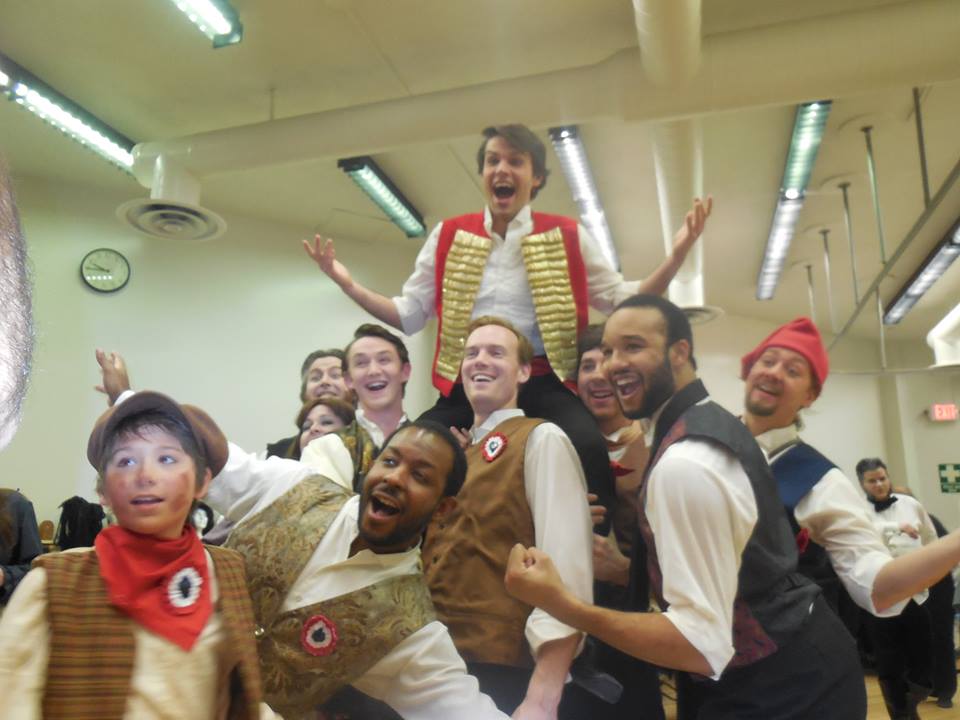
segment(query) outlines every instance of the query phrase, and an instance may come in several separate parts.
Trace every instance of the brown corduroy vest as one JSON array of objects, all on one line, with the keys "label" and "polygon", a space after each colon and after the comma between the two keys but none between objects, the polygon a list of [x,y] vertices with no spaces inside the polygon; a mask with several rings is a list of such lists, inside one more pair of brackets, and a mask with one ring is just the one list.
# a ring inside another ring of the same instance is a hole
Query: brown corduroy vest
[{"label": "brown corduroy vest", "polygon": [[[467,478],[457,497],[457,506],[448,517],[431,522],[423,551],[425,574],[439,619],[447,625],[458,651],[465,660],[529,668],[533,663],[524,635],[525,625],[532,608],[508,596],[503,581],[509,552],[515,543],[535,544],[534,522],[527,502],[524,479],[525,446],[530,432],[543,421],[524,417],[513,417],[499,424],[490,434],[467,450],[468,467]],[[489,438],[498,432],[506,438],[506,448],[492,461],[485,460],[482,450]]]},{"label": "brown corduroy vest", "polygon": [[[96,552],[44,555],[34,562],[47,573],[48,622],[50,629],[50,651],[42,714],[45,720],[123,720],[129,692],[135,652],[133,622],[110,605],[105,585],[100,575]],[[222,616],[226,638],[219,649],[221,676],[217,697],[228,699],[227,717],[233,720],[254,720],[259,717],[260,681],[254,634],[253,614],[246,586],[242,558],[236,552],[208,546],[215,568],[219,597],[216,609]]]}]

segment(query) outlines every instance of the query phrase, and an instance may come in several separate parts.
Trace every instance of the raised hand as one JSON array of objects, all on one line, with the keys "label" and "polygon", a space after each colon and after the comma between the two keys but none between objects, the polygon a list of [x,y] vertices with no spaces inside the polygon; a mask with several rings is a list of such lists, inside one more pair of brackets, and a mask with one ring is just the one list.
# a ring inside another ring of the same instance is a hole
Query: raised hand
[{"label": "raised hand", "polygon": [[125,362],[120,354],[115,352],[108,353],[98,348],[96,352],[96,359],[101,368],[102,378],[101,384],[95,386],[96,390],[108,396],[108,405],[113,405],[121,393],[130,389],[130,380]]},{"label": "raised hand", "polygon": [[683,225],[674,236],[673,253],[678,262],[682,262],[696,241],[702,233],[707,220],[711,213],[713,201],[711,196],[707,196],[705,203],[699,198],[694,199],[693,208],[686,214]]},{"label": "raised hand", "polygon": [[472,439],[468,430],[455,427],[456,426],[450,426],[450,430],[461,446],[466,451],[472,443]]},{"label": "raised hand", "polygon": [[626,557],[612,539],[593,534],[593,556],[594,580],[611,582],[626,587],[629,583],[630,559]]},{"label": "raised hand", "polygon": [[317,264],[324,273],[329,277],[342,289],[347,290],[353,283],[352,277],[346,267],[336,259],[334,243],[332,239],[324,239],[319,234],[314,237],[312,244],[309,240],[303,240],[303,245],[307,253]]},{"label": "raised hand", "polygon": [[593,493],[588,493],[587,498],[588,501],[592,524],[596,526],[604,523],[606,519],[607,509],[605,506],[598,504],[599,496]]}]

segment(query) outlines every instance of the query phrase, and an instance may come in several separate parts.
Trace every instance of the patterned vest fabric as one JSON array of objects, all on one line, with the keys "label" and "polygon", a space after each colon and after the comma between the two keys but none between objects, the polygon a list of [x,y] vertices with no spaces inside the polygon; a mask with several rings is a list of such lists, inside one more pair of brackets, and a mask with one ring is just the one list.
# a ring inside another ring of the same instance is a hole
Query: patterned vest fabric
[{"label": "patterned vest fabric", "polygon": [[[468,469],[466,481],[457,497],[457,506],[448,517],[434,520],[428,530],[423,552],[426,578],[440,620],[446,624],[461,656],[468,662],[481,662],[531,668],[532,661],[524,634],[526,622],[532,608],[507,595],[503,582],[508,555],[515,543],[535,544],[533,516],[527,502],[524,478],[525,445],[531,431],[543,421],[524,417],[515,417],[502,422],[482,440],[467,449]],[[497,433],[506,439],[506,446],[491,462],[484,458],[483,449],[488,440]]]},{"label": "patterned vest fabric", "polygon": [[[546,355],[555,373],[562,379],[569,377],[576,365],[576,345],[578,334],[587,325],[589,308],[586,268],[580,250],[577,222],[571,218],[532,212],[533,232],[521,240],[522,255],[532,295],[534,308]],[[433,384],[445,395],[449,395],[458,377],[466,334],[493,241],[486,233],[483,213],[473,213],[445,220],[441,228],[435,259],[435,298],[438,321],[437,343],[433,368]]]},{"label": "patterned vest fabric", "polygon": [[[319,475],[304,480],[265,509],[234,528],[227,543],[245,555],[250,583],[250,592],[258,624],[258,644],[266,703],[286,717],[296,717],[324,702],[338,690],[360,677],[405,639],[436,618],[422,574],[397,576],[343,595],[289,611],[281,611],[284,599],[351,494],[338,484]],[[309,642],[324,639],[324,646],[319,650]]]},{"label": "patterned vest fabric", "polygon": [[[121,720],[124,716],[131,683],[135,652],[134,623],[110,605],[95,552],[45,555],[34,561],[47,572],[48,618],[50,629],[50,653],[43,704],[43,717],[47,720]],[[234,552],[208,546],[208,551],[213,559],[220,596],[217,605],[228,637],[219,649],[221,673],[217,697],[228,699],[230,704],[217,715],[238,720],[259,719],[260,679],[255,642],[252,610],[247,592],[242,558]]]},{"label": "patterned vest fabric", "polygon": [[670,445],[688,438],[708,441],[737,456],[750,482],[757,508],[757,522],[742,554],[733,619],[733,641],[735,653],[727,668],[747,666],[775,652],[794,635],[808,616],[811,605],[819,593],[819,589],[796,572],[797,560],[796,544],[785,515],[778,491],[763,453],[741,421],[714,402],[699,403],[708,396],[701,382],[696,381],[675,394],[664,409],[658,421],[653,445],[640,500],[640,530],[648,546],[647,563],[651,586],[662,608],[668,607],[662,595],[662,576],[657,557],[655,538],[646,516],[646,494],[650,473]]},{"label": "patterned vest fabric", "polygon": [[350,456],[354,468],[353,487],[355,493],[360,493],[364,479],[378,453],[378,449],[369,434],[355,419],[351,424],[336,432],[341,439]]}]

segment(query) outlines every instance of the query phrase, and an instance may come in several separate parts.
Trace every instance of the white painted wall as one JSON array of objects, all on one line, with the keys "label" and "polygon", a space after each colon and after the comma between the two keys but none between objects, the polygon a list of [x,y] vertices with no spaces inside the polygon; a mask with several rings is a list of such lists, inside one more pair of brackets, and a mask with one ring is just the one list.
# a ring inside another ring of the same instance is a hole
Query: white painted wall
[{"label": "white painted wall", "polygon": [[[371,320],[322,275],[299,245],[310,229],[264,222],[227,214],[228,232],[218,240],[192,246],[141,237],[114,218],[114,208],[138,192],[132,184],[130,196],[111,196],[97,190],[19,178],[16,187],[33,275],[37,338],[35,363],[21,430],[0,457],[0,485],[20,487],[34,503],[39,519],[59,519],[58,504],[75,493],[91,498],[95,473],[85,460],[86,442],[94,421],[106,407],[104,398],[92,389],[99,379],[94,347],[119,350],[127,358],[135,386],[159,390],[208,410],[231,439],[250,449],[262,449],[265,443],[292,434],[299,403],[299,369],[304,356],[316,348],[345,345],[357,325]],[[411,269],[420,242],[402,239],[388,243],[338,242],[338,253],[360,282],[390,294],[397,292]],[[79,261],[90,249],[107,246],[125,253],[133,269],[129,286],[116,294],[100,295],[84,287],[79,275]],[[416,372],[408,387],[407,411],[418,413],[433,403],[434,393],[425,372],[432,357],[432,333],[426,331],[408,342]]]}]

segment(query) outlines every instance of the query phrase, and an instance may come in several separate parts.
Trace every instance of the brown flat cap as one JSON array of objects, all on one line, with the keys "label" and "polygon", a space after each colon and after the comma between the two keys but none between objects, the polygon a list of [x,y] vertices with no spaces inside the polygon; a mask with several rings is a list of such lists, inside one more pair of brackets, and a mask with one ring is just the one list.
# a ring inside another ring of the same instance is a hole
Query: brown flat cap
[{"label": "brown flat cap", "polygon": [[214,477],[220,472],[226,463],[228,455],[228,449],[226,437],[209,415],[199,408],[191,405],[179,404],[167,395],[151,391],[140,391],[107,410],[96,422],[88,442],[87,457],[92,466],[99,472],[107,444],[112,432],[123,419],[146,411],[158,411],[178,418],[187,424],[199,446],[204,452],[208,466]]}]

